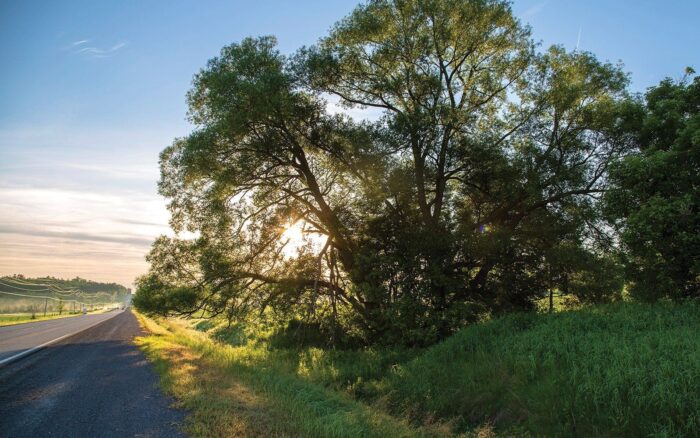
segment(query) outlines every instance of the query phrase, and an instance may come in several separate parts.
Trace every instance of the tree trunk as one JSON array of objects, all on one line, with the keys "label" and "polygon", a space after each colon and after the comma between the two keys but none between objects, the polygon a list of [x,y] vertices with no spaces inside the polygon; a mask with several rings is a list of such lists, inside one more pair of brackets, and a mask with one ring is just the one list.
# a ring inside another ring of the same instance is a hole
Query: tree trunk
[{"label": "tree trunk", "polygon": [[550,285],[549,296],[549,313],[552,313],[553,311],[553,291]]}]

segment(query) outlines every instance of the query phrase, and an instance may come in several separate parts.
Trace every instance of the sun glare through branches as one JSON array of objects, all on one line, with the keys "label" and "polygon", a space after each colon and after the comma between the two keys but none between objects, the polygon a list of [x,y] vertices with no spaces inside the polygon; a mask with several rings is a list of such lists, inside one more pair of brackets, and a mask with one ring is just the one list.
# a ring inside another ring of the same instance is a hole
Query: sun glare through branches
[{"label": "sun glare through branches", "polygon": [[295,258],[303,248],[309,248],[314,253],[318,253],[322,248],[326,241],[327,237],[318,233],[304,220],[302,219],[295,221],[289,220],[284,227],[284,231],[280,238],[284,248],[282,252],[286,258]]}]

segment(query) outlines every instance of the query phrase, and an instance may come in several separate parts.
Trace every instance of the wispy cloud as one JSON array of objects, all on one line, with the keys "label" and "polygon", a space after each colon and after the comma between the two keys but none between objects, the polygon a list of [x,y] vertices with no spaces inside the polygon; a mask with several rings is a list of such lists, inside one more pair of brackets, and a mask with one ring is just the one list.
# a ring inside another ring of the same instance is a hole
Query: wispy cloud
[{"label": "wispy cloud", "polygon": [[0,234],[11,234],[31,236],[44,237],[93,242],[108,242],[140,247],[145,251],[153,241],[153,238],[130,235],[108,235],[91,233],[77,232],[53,231],[32,227],[0,224]]},{"label": "wispy cloud", "polygon": [[74,41],[64,49],[72,52],[72,53],[85,55],[97,58],[104,58],[110,56],[126,46],[128,42],[121,41],[107,47],[102,47],[94,45],[90,45],[91,41],[90,39],[81,39],[83,40]]},{"label": "wispy cloud", "polygon": [[131,163],[122,165],[113,164],[109,165],[97,165],[80,163],[62,162],[55,162],[51,165],[55,167],[63,167],[67,169],[71,169],[94,173],[98,173],[104,176],[108,176],[124,180],[141,180],[150,182],[157,181],[159,176],[159,170],[157,166],[152,165],[152,163],[137,165]]},{"label": "wispy cloud", "polygon": [[90,42],[90,40],[85,39],[83,40],[75,41],[68,46],[68,48],[72,48],[78,46],[80,46],[86,44]]},{"label": "wispy cloud", "polygon": [[582,26],[580,26],[579,29],[577,39],[576,46],[575,50],[578,51],[579,49],[581,39],[582,31]]},{"label": "wispy cloud", "polygon": [[532,17],[536,15],[543,10],[543,8],[547,5],[547,1],[543,1],[535,4],[530,7],[523,12],[522,15],[523,18],[527,18]]}]

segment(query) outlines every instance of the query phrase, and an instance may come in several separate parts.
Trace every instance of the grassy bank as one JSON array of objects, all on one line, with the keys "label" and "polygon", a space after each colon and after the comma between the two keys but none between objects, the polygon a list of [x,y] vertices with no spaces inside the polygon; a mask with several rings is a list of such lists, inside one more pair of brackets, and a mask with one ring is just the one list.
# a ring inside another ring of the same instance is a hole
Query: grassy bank
[{"label": "grassy bank", "polygon": [[82,313],[62,313],[60,316],[58,312],[53,313],[47,313],[45,317],[43,314],[35,314],[33,319],[31,313],[0,314],[0,326],[3,326],[19,324],[61,318],[71,317],[80,315]]},{"label": "grassy bank", "polygon": [[511,428],[537,435],[558,436],[691,436],[700,430],[700,306],[691,303],[682,305],[650,305],[622,304],[550,315],[515,315],[466,329],[398,369],[378,384],[380,393],[387,394],[387,404],[392,412],[411,412],[415,418],[430,416],[455,419],[455,430],[462,431],[480,422],[490,421],[499,429]]},{"label": "grassy bank", "polygon": [[236,347],[216,343],[203,334],[187,328],[177,321],[155,321],[139,316],[143,325],[150,331],[151,335],[136,340],[161,376],[164,389],[176,397],[184,408],[192,413],[186,425],[186,431],[194,436],[220,437],[241,436],[405,437],[434,435],[438,433],[409,426],[407,421],[394,418],[354,399],[347,394],[334,390],[303,376],[304,371],[292,372],[289,363],[271,355],[263,348],[251,347]]},{"label": "grassy bank", "polygon": [[[595,436],[688,436],[700,430],[700,307],[696,304],[670,305],[645,305],[628,303],[553,314],[517,314],[468,327],[444,342],[426,350],[374,349],[343,351],[314,348],[278,349],[261,339],[247,339],[232,335],[234,331],[200,324],[209,334],[190,329],[185,322],[142,320],[153,334],[138,341],[163,377],[163,386],[193,413],[188,428],[194,436],[277,436],[422,436],[484,435]],[[213,337],[238,345],[213,341]]]},{"label": "grassy bank", "polygon": [[[63,318],[74,317],[82,315],[82,312],[64,312],[60,314],[57,312],[48,312],[45,316],[41,313],[36,313],[33,318],[31,313],[22,313],[0,314],[0,327],[4,326],[28,323]],[[87,314],[96,314],[109,312],[115,310],[112,308],[102,308],[100,309],[87,312]]]}]

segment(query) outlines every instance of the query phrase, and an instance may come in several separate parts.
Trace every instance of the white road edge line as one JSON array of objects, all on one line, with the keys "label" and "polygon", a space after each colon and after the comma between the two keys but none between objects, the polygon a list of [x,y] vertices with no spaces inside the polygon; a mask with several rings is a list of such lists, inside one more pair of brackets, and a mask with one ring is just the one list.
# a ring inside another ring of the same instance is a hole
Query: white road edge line
[{"label": "white road edge line", "polygon": [[77,332],[70,333],[49,341],[42,344],[23,351],[8,358],[0,360],[0,366],[2,366],[27,355],[29,355],[45,347],[68,337],[73,336],[81,332],[96,326],[97,325],[105,322],[111,319],[117,315],[125,311],[120,311],[122,312],[116,313],[109,318],[96,322],[96,323],[76,331]]}]

